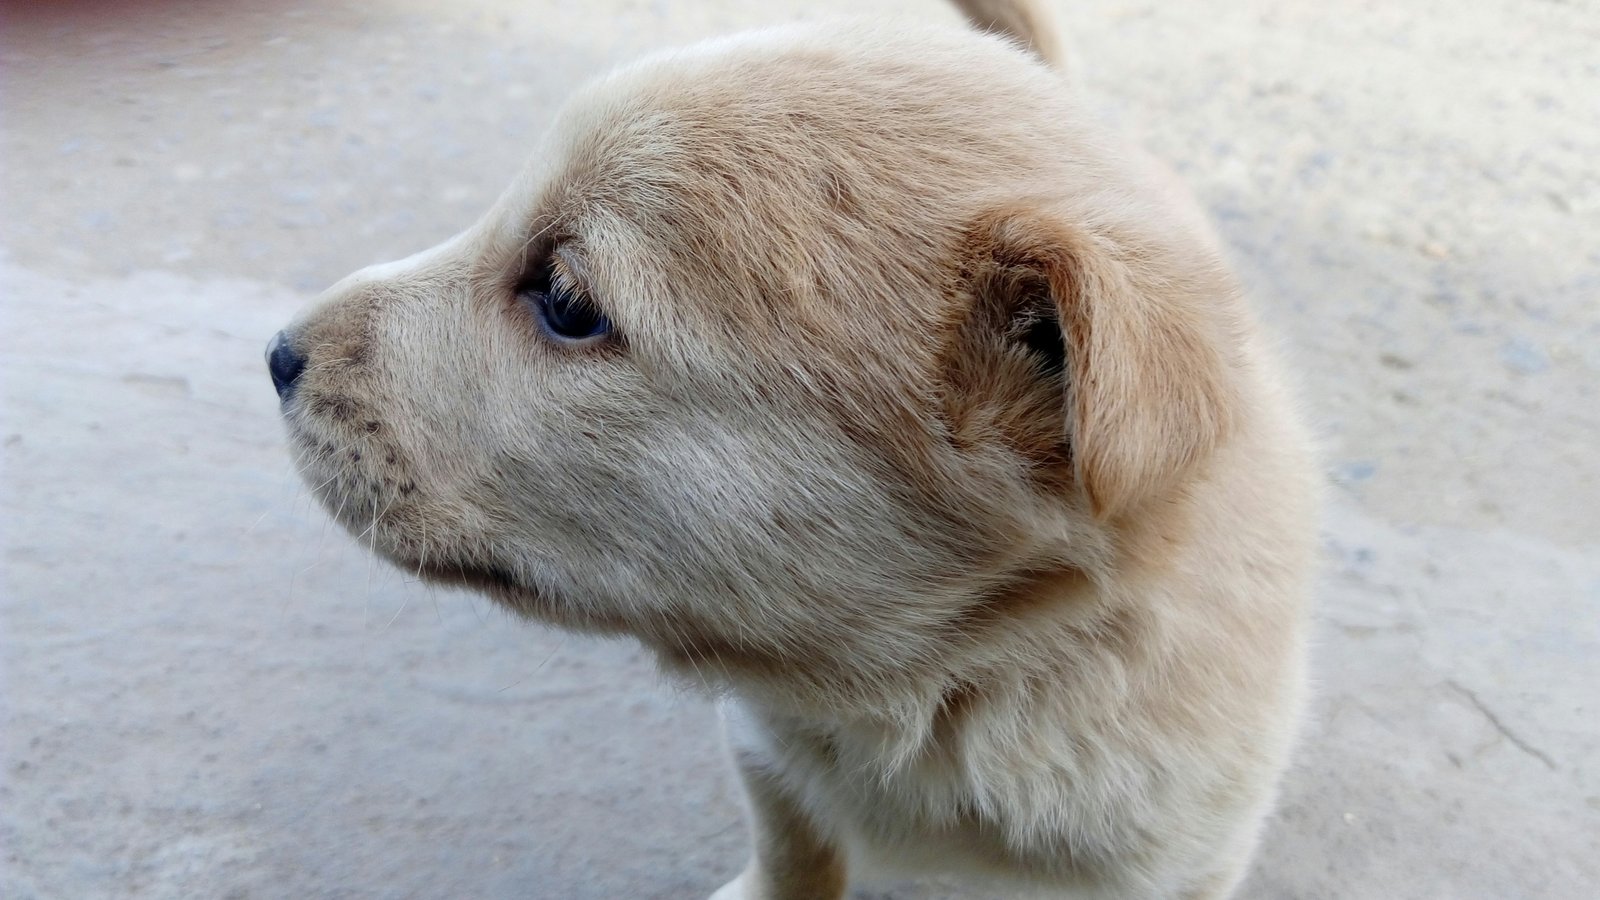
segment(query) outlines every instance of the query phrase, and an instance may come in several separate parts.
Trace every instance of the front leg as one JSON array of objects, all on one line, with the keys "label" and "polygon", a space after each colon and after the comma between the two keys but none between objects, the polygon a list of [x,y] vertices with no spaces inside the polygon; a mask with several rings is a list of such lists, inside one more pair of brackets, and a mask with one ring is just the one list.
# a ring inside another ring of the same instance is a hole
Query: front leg
[{"label": "front leg", "polygon": [[774,761],[758,749],[742,745],[735,732],[739,725],[729,720],[728,727],[732,754],[747,796],[752,823],[753,856],[743,873],[713,894],[711,900],[839,900],[845,896],[846,870],[841,854],[823,834],[779,780]]}]

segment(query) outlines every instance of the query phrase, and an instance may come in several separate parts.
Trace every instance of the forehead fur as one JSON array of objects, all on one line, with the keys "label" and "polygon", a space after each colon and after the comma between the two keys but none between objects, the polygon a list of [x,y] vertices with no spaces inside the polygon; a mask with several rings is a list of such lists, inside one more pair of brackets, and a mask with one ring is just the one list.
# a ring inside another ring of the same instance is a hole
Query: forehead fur
[{"label": "forehead fur", "polygon": [[[1040,123],[1072,121],[1053,75],[1006,42],[939,30],[891,31],[855,23],[762,32],[649,59],[594,84],[572,101],[553,129],[552,146],[565,147],[562,158],[538,161],[537,207],[521,215],[576,241],[592,260],[598,297],[626,329],[645,337],[694,335],[701,340],[789,353],[795,344],[840,347],[838,328],[850,328],[848,346],[869,343],[913,355],[926,349],[924,335],[950,313],[938,302],[962,231],[984,206],[1039,191],[1053,173],[1041,171],[1040,143],[1052,140]],[[996,96],[1006,97],[1007,115],[996,111]]]}]

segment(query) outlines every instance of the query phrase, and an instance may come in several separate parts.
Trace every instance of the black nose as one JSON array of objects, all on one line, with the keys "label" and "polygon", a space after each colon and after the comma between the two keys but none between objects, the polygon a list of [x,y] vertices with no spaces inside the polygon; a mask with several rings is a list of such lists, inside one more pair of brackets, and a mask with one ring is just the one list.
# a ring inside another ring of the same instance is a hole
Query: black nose
[{"label": "black nose", "polygon": [[270,341],[266,351],[266,361],[275,388],[281,400],[287,400],[292,392],[294,384],[306,367],[306,358],[293,348],[291,338],[281,330]]}]

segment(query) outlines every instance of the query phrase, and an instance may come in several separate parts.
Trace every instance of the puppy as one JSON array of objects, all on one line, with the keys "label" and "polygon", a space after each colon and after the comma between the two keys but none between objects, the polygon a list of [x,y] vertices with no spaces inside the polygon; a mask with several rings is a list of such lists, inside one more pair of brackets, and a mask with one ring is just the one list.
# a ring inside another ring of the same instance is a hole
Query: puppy
[{"label": "puppy", "polygon": [[1307,443],[1243,300],[1194,206],[1086,114],[1045,59],[1054,47],[1025,3],[962,2],[976,23],[1002,32],[846,23],[777,28],[654,57],[610,75],[573,97],[524,173],[478,224],[432,251],[350,275],[273,342],[268,359],[303,475],[332,514],[399,566],[438,582],[474,587],[527,617],[582,631],[635,636],[675,671],[718,693],[753,820],[754,858],[717,899],[793,900],[842,897],[851,875],[872,868],[977,876],[984,896],[1015,890],[1070,897],[1221,898],[1241,879],[1282,769],[1300,702],[1315,498]]}]

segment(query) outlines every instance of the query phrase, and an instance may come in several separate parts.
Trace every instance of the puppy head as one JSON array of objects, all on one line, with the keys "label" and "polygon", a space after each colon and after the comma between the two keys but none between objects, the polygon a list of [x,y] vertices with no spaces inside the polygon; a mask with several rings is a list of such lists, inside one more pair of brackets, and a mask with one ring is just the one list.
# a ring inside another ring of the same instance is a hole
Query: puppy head
[{"label": "puppy head", "polygon": [[305,367],[285,392],[284,414],[307,481],[332,514],[381,554],[426,578],[480,587],[515,610],[573,628],[634,634],[683,667],[747,680],[769,674],[836,704],[935,665],[970,634],[973,610],[1028,573],[1107,566],[1120,524],[1177,490],[1229,430],[1231,291],[1196,240],[1168,220],[1091,138],[1052,74],[1001,41],[959,32],[880,33],[857,26],[768,32],[649,61],[606,79],[572,100],[525,174],[478,225],[437,249],[347,278],[286,333]]}]

